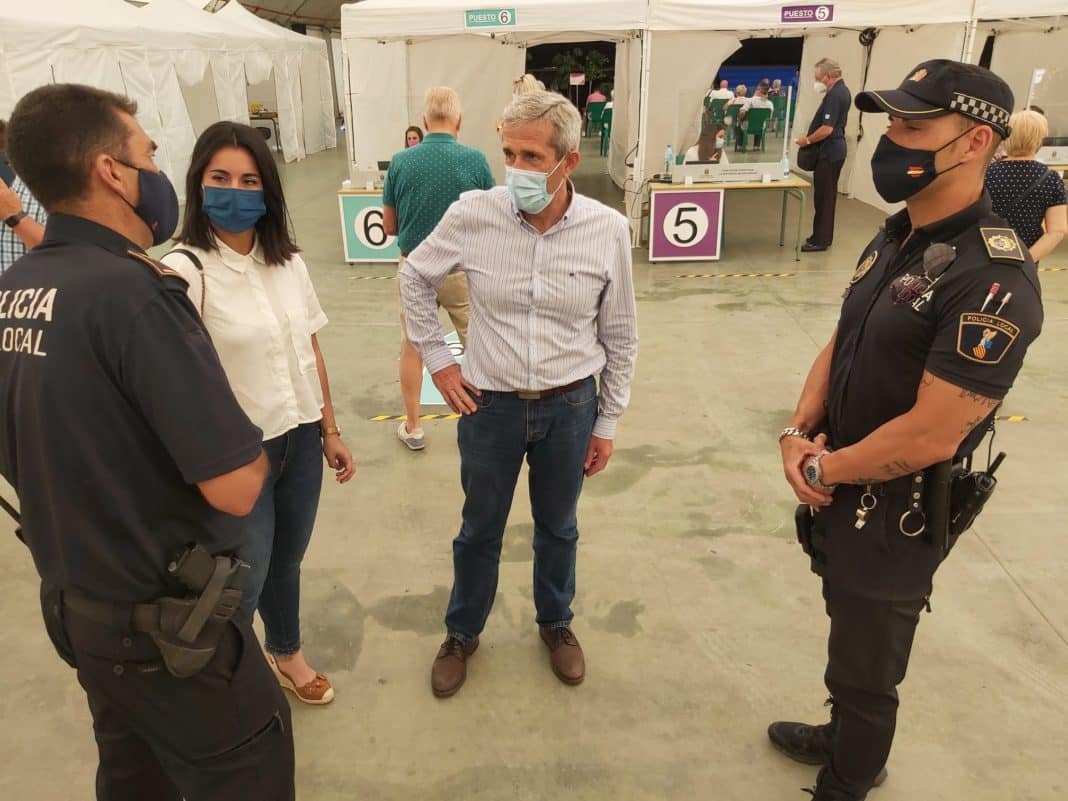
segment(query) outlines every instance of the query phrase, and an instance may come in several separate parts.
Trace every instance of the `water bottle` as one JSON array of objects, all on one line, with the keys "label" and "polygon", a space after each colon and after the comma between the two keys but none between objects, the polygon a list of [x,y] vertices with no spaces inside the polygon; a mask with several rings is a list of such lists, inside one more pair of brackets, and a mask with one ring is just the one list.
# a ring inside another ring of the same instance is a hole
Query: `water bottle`
[{"label": "water bottle", "polygon": [[669,143],[665,150],[665,172],[670,173],[672,172],[675,160],[674,152],[672,147]]},{"label": "water bottle", "polygon": [[783,176],[785,178],[789,177],[790,173],[790,164],[789,160],[788,155],[784,155],[781,163]]}]

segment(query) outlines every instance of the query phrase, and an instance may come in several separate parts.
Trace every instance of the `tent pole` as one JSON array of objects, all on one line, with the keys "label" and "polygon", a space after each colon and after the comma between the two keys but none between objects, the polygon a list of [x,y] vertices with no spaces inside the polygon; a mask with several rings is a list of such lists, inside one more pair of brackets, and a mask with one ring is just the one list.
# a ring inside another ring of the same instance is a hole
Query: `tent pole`
[{"label": "tent pole", "polygon": [[639,210],[637,224],[632,226],[632,246],[637,248],[640,244],[641,234],[641,215],[640,211],[645,180],[645,167],[647,143],[650,63],[651,43],[652,31],[647,29],[642,32],[642,60],[641,79],[639,89],[639,119],[637,143],[633,179]]},{"label": "tent pole", "polygon": [[977,4],[977,0],[973,0],[972,4],[971,17],[968,27],[962,54],[962,62],[971,64],[974,54],[978,20],[976,18]]}]

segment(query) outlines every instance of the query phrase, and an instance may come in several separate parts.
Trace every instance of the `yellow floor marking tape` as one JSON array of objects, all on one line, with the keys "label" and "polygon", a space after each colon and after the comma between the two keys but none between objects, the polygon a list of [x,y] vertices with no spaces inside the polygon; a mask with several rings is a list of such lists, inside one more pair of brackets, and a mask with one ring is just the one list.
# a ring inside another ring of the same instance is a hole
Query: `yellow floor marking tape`
[{"label": "yellow floor marking tape", "polygon": [[[453,420],[458,419],[461,415],[453,413],[447,414],[425,414],[420,416],[420,420]],[[406,415],[381,415],[370,417],[369,420],[377,422],[397,421],[406,419]]]},{"label": "yellow floor marking tape", "polygon": [[793,277],[797,274],[791,272],[777,273],[770,273],[772,272],[758,273],[734,273],[712,274],[684,274],[676,276],[682,279],[711,279],[734,278],[782,278]]}]

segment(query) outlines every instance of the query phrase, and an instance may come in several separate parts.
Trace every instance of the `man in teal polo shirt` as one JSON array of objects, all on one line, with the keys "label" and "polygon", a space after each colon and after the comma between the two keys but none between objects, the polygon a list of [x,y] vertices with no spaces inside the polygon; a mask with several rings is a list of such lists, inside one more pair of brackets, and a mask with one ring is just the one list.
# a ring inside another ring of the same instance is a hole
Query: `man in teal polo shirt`
[{"label": "man in teal polo shirt", "polygon": [[[495,183],[486,158],[481,151],[459,144],[457,140],[461,124],[461,109],[458,93],[449,87],[433,87],[426,92],[423,124],[428,133],[420,145],[397,153],[391,160],[383,191],[384,225],[388,234],[397,236],[402,260],[430,234],[453,202],[465,191],[491,189]],[[402,308],[401,312],[402,348],[400,363],[400,382],[406,417],[398,429],[398,437],[410,450],[421,450],[425,445],[424,433],[420,425],[420,398],[422,379],[422,359],[409,342]],[[437,290],[438,305],[446,308],[462,344],[466,343],[469,309],[466,279],[461,271],[447,278]]]}]

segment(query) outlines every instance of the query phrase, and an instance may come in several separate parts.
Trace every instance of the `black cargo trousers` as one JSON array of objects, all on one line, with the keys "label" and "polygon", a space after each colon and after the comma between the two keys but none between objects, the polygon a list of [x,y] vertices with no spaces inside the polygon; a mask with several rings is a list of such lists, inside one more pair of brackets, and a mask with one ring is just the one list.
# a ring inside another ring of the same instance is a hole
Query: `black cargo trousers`
[{"label": "black cargo trousers", "polygon": [[291,801],[295,798],[293,741],[289,705],[265,660],[249,623],[231,621],[210,663],[194,677],[180,679],[171,675],[162,664],[158,650],[148,635],[131,632],[121,619],[108,627],[85,618],[63,605],[60,592],[42,586],[42,609],[50,638],[64,660],[76,667],[78,679],[87,696],[99,752],[96,788],[98,801]]}]

